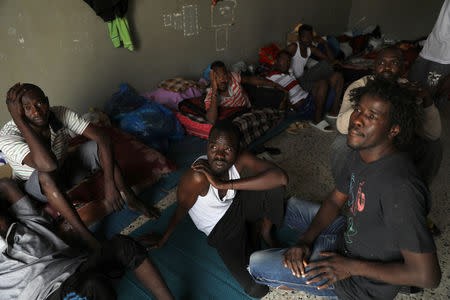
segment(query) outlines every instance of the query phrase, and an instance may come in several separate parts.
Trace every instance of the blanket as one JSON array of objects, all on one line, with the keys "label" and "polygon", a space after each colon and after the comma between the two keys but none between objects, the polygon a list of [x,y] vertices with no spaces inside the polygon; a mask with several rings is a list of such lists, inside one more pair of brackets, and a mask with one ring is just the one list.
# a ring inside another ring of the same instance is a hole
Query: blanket
[{"label": "blanket", "polygon": [[[219,119],[230,119],[237,126],[241,133],[241,146],[246,147],[273,127],[277,125],[284,117],[286,113],[276,108],[268,108],[249,109],[240,107],[226,109],[222,107],[219,111]],[[206,112],[203,101],[199,98],[185,100],[179,104],[179,112],[177,116],[181,124],[185,126],[187,134],[193,134],[206,139],[212,126],[206,119]]]}]

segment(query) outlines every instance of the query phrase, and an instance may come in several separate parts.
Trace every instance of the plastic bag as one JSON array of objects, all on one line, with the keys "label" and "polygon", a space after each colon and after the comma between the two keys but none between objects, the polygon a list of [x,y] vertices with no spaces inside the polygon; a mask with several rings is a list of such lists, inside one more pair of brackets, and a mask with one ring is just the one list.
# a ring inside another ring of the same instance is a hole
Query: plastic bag
[{"label": "plastic bag", "polygon": [[119,124],[119,128],[134,135],[148,145],[164,152],[168,147],[168,139],[181,139],[184,135],[184,130],[175,115],[168,109],[159,103],[151,102],[147,102],[146,104],[122,117]]},{"label": "plastic bag", "polygon": [[128,86],[124,82],[120,86],[120,91],[112,95],[112,96],[106,103],[104,107],[104,112],[110,117],[112,121],[118,121],[127,114],[137,109],[142,106],[148,102],[145,98],[138,95],[131,91]]}]

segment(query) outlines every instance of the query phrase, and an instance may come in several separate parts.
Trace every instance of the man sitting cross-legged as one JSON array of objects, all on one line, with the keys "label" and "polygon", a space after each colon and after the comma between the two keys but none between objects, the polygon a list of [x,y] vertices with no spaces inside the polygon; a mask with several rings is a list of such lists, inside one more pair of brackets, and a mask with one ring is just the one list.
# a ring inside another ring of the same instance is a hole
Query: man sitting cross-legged
[{"label": "man sitting cross-legged", "polygon": [[[291,56],[289,52],[284,49],[277,54],[276,62],[273,71],[265,78],[282,86],[289,94],[289,100],[292,108],[297,112],[305,119],[312,119],[313,124],[317,124],[320,123],[324,116],[324,112],[331,109],[333,102],[327,100],[339,101],[331,98],[327,99],[326,94],[320,93],[318,89],[314,89],[309,93],[303,89],[295,77],[289,74],[289,68],[291,64]],[[323,128],[324,131],[332,131],[330,128]]]},{"label": "man sitting cross-legged", "polygon": [[[272,163],[258,159],[248,151],[240,150],[239,132],[229,120],[217,120],[210,132],[207,147],[207,155],[199,157],[194,163],[191,168],[184,173],[177,190],[178,205],[163,236],[151,233],[137,240],[149,244],[153,244],[157,247],[163,247],[187,212],[198,229],[206,234],[208,244],[216,249],[230,272],[244,289],[247,294],[253,297],[260,298],[268,292],[268,288],[255,282],[247,271],[249,256],[255,250],[247,228],[248,223],[252,223],[262,218],[260,233],[264,241],[270,246],[275,245],[271,235],[272,224],[281,225],[284,214],[284,205],[283,201],[284,187],[288,182],[288,178],[285,172]],[[244,171],[250,172],[250,176],[244,178],[240,177]]]},{"label": "man sitting cross-legged", "polygon": [[[48,99],[38,86],[31,84],[21,84],[17,83],[7,93],[6,104],[12,118],[0,131],[0,150],[6,155],[6,161],[12,166],[14,179],[24,182],[24,187],[27,193],[41,201],[50,203],[72,226],[90,247],[95,248],[98,244],[94,237],[82,221],[65,194],[64,191],[79,182],[86,176],[101,166],[104,174],[105,192],[106,205],[113,211],[122,210],[125,201],[131,209],[139,209],[146,215],[153,218],[158,216],[158,211],[152,207],[147,207],[139,200],[131,189],[125,182],[118,166],[114,160],[110,138],[98,128],[81,118],[74,112],[65,107],[58,106],[50,108]],[[91,141],[79,147],[77,151],[68,155],[68,147],[69,131],[85,136]]]},{"label": "man sitting cross-legged", "polygon": [[[352,99],[355,104],[348,131],[348,145],[354,150],[344,157],[346,167],[335,175],[335,188],[322,205],[291,198],[286,211],[286,223],[300,231],[300,241],[289,249],[273,249],[252,253],[249,270],[258,283],[301,290],[309,293],[344,299],[393,299],[402,285],[432,288],[439,286],[441,275],[434,243],[428,228],[426,217],[430,204],[430,197],[427,187],[421,180],[414,166],[405,153],[399,151],[397,147],[412,137],[419,117],[418,108],[411,93],[394,82],[379,80],[370,82],[354,91]],[[349,211],[347,217],[339,216],[340,209],[345,206]]]},{"label": "man sitting cross-legged", "polygon": [[126,269],[132,270],[141,284],[151,292],[158,299],[173,299],[169,289],[156,268],[148,257],[146,250],[131,238],[121,235],[116,235],[92,253],[88,255],[71,248],[54,234],[50,218],[41,210],[37,209],[31,199],[22,193],[14,181],[0,178],[0,299],[44,300],[83,299],[116,299],[117,295],[110,279],[118,279],[123,275]]}]

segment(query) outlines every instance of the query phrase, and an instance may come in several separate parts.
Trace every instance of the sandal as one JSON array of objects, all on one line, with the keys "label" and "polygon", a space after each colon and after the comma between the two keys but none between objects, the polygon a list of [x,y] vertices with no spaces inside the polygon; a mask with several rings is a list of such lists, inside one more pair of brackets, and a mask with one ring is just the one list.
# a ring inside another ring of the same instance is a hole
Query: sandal
[{"label": "sandal", "polygon": [[298,121],[291,124],[286,131],[291,134],[298,134],[301,130],[309,127],[307,123],[300,121]]},{"label": "sandal", "polygon": [[311,121],[309,121],[309,125],[324,132],[334,132],[334,130],[332,129],[326,129],[327,127],[331,127],[329,123],[325,120],[323,120],[316,124],[315,124]]}]

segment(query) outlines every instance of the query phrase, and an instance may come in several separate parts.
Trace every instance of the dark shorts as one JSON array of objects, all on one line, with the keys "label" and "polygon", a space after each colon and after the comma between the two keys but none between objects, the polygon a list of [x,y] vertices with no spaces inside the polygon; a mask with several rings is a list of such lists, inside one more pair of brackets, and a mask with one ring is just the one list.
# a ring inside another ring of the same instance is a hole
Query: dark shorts
[{"label": "dark shorts", "polygon": [[[57,170],[60,181],[61,188],[65,191],[79,183],[85,178],[91,175],[100,168],[96,142],[90,141],[81,145],[73,152],[69,153],[63,165]],[[43,193],[39,181],[39,173],[36,169],[24,184],[25,191],[34,198],[43,202],[49,202]]]},{"label": "dark shorts", "polygon": [[271,221],[275,226],[281,226],[284,218],[284,186],[270,190],[264,191],[239,191],[228,210],[215,226],[207,239],[208,244],[216,249],[219,255],[232,275],[244,289],[247,294],[255,298],[261,298],[269,291],[267,286],[256,283],[247,270],[251,253],[256,250],[251,248],[249,234],[247,228],[247,222],[253,222],[263,217]]},{"label": "dark shorts", "polygon": [[311,92],[316,82],[320,80],[329,78],[334,72],[334,71],[330,64],[326,61],[322,60],[312,67],[308,69],[306,69],[302,75],[298,80],[302,88],[307,91]]},{"label": "dark shorts", "polygon": [[441,80],[447,76],[450,72],[450,64],[442,64],[432,61],[426,59],[420,56],[418,56],[413,65],[408,75],[408,79],[411,81],[415,81],[419,82],[422,86],[427,87],[433,95],[434,95]]},{"label": "dark shorts", "polygon": [[112,239],[104,243],[101,248],[97,250],[89,256],[85,262],[81,264],[77,271],[65,280],[58,289],[49,296],[46,300],[61,300],[71,293],[90,299],[109,300],[117,298],[113,283],[117,279],[121,278],[124,274],[126,270],[133,270],[140,266],[147,257],[148,259],[147,250],[130,237],[122,235],[115,235]]}]

